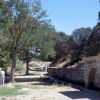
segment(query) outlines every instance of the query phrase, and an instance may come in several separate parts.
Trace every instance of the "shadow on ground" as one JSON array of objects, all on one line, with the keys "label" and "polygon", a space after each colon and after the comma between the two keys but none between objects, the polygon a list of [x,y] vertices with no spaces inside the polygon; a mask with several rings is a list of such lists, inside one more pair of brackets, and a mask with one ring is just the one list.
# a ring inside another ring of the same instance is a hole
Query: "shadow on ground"
[{"label": "shadow on ground", "polygon": [[33,85],[42,85],[47,86],[45,85],[50,86],[54,85],[59,86],[70,86],[71,88],[71,84],[69,83],[64,83],[60,81],[56,80],[52,80],[48,77],[49,78],[41,78],[36,81],[30,84]]},{"label": "shadow on ground", "polygon": [[[71,99],[68,100],[72,99],[70,100],[100,100],[100,94],[95,94],[94,92],[92,93],[93,92],[88,92],[84,90],[79,89],[81,90],[79,90],[74,88],[75,89],[71,90],[70,89],[67,91],[59,91],[59,93]],[[71,85],[69,83],[63,84],[62,82],[56,81],[58,82],[52,81],[49,79],[41,79],[37,81],[34,83],[33,81],[30,85],[36,86],[34,85],[38,86],[37,85],[49,86],[47,85],[55,85],[60,86],[64,85],[68,87],[69,86]]]},{"label": "shadow on ground", "polygon": [[95,94],[91,94],[84,91],[68,91],[64,92],[59,92],[62,94],[65,96],[66,96],[73,100],[75,99],[76,100],[82,100],[80,99],[85,100],[100,100],[100,96]]}]

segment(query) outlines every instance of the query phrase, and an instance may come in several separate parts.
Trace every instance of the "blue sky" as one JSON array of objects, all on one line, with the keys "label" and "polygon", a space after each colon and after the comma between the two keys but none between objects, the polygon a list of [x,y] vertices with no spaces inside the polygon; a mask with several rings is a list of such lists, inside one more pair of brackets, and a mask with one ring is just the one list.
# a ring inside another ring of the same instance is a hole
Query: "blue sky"
[{"label": "blue sky", "polygon": [[100,7],[99,0],[41,0],[42,6],[47,12],[47,15],[48,13],[50,20],[51,18],[51,22],[55,27],[57,31],[62,31],[66,33],[67,34],[71,34],[76,28],[85,27],[92,27],[96,25],[98,16],[98,12],[100,9]]}]

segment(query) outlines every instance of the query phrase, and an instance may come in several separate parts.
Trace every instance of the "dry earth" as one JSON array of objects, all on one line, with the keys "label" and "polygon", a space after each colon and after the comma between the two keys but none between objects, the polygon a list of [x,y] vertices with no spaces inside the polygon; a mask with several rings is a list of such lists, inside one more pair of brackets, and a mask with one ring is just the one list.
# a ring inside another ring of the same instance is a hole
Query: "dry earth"
[{"label": "dry earth", "polygon": [[[31,82],[20,82],[12,84],[5,84],[5,86],[12,86],[18,84],[16,85],[21,85],[24,87],[20,90],[19,90],[17,94],[12,96],[4,96],[0,97],[0,100],[100,100],[100,93],[96,94],[95,92],[90,92],[83,90],[85,91],[81,90],[81,91],[72,87],[69,85],[66,86],[62,85],[59,86],[58,84],[52,84],[52,85],[45,82],[39,81],[35,81]],[[43,73],[42,71],[42,74],[38,70],[38,72],[33,71],[32,73],[36,73],[36,76],[38,73],[38,77],[42,77],[41,76]],[[24,79],[26,76],[24,77],[25,76],[19,76],[16,78],[20,78],[19,79],[23,77]],[[34,65],[31,61],[32,67],[37,66],[35,65]],[[32,78],[36,77],[33,74]],[[31,76],[27,76],[28,77],[26,78],[31,78]]]},{"label": "dry earth", "polygon": [[0,97],[0,100],[100,100],[100,96],[99,94],[95,94],[90,92],[81,91],[77,89],[73,88],[69,86],[62,86],[64,85],[59,86],[54,84],[55,85],[49,85],[45,83],[39,82],[22,82],[18,83],[15,84],[19,85],[24,85],[24,88],[17,93],[19,94],[12,96],[4,97]]}]

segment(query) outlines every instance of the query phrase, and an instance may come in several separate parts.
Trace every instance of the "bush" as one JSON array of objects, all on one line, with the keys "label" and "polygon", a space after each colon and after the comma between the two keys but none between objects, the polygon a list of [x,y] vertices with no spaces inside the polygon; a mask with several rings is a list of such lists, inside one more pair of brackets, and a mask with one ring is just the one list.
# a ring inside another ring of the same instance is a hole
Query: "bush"
[{"label": "bush", "polygon": [[23,65],[23,61],[22,61],[18,59],[16,61],[16,71],[20,71]]},{"label": "bush", "polygon": [[7,70],[8,66],[9,66],[11,61],[9,52],[5,51],[1,51],[0,49],[0,67],[5,69],[5,72]]}]

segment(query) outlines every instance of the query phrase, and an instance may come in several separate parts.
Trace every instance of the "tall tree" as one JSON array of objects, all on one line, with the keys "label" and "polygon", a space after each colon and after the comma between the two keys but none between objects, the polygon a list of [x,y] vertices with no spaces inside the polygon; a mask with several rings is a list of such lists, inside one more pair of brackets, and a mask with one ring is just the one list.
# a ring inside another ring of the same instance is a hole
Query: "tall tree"
[{"label": "tall tree", "polygon": [[98,23],[93,29],[93,30],[87,42],[87,46],[86,50],[87,52],[87,56],[94,56],[98,54],[99,52],[100,54],[100,23]]},{"label": "tall tree", "polygon": [[[38,24],[41,20],[42,22],[42,18],[44,18],[45,13],[46,12],[42,10],[39,0],[34,0],[33,3],[28,2],[25,0],[5,0],[6,4],[7,3],[6,7],[8,11],[7,10],[7,14],[3,14],[3,16],[8,16],[8,19],[6,24],[7,26],[5,30],[5,33],[7,33],[10,41],[10,49],[12,61],[11,76],[13,82],[14,80],[14,76],[16,64],[16,58],[18,51],[20,48],[23,41],[22,41],[24,37],[25,33],[30,34],[30,32],[34,31],[34,29]],[[29,34],[28,37],[26,38],[29,38]],[[24,45],[26,44],[25,42]]]},{"label": "tall tree", "polygon": [[72,35],[73,40],[75,41],[78,47],[79,55],[84,56],[86,56],[84,54],[84,52],[85,54],[84,49],[87,43],[87,41],[90,35],[91,35],[92,29],[88,27],[89,28],[80,28],[75,30]]},{"label": "tall tree", "polygon": [[68,53],[67,50],[68,52],[67,47],[68,43],[67,45],[69,37],[69,36],[67,35],[63,32],[57,32],[55,35],[55,39],[54,37],[55,43],[55,47],[56,55],[55,59],[57,60],[66,56],[67,56]]},{"label": "tall tree", "polygon": [[89,37],[92,31],[92,29],[88,27],[89,28],[82,28],[84,27],[76,29],[75,30],[74,32],[73,30],[72,37],[77,44],[77,45],[81,45],[82,43],[82,42],[86,41]]},{"label": "tall tree", "polygon": [[98,14],[98,19],[99,19],[97,24],[93,29],[93,31],[92,31],[90,36],[89,37],[87,41],[87,45],[85,51],[86,49],[87,54],[85,55],[90,56],[94,56],[98,54],[99,52],[100,54],[100,10]]},{"label": "tall tree", "polygon": [[37,47],[41,49],[41,53],[40,57],[42,60],[46,60],[50,57],[54,57],[55,56],[55,52],[54,47],[55,43],[54,42],[55,30],[53,26],[47,23],[43,24],[40,24],[40,25],[37,30],[37,34],[34,34],[34,43]]}]

